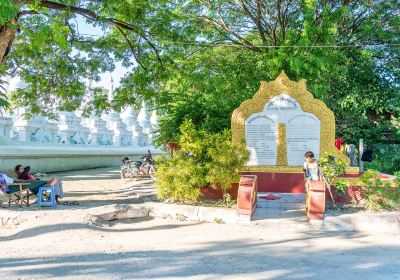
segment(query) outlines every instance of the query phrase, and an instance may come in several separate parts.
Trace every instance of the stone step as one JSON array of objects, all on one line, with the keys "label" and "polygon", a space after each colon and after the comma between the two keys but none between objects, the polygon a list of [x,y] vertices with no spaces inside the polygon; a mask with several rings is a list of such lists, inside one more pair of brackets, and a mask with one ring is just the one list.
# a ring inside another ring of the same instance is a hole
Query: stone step
[{"label": "stone step", "polygon": [[272,228],[276,227],[280,229],[284,228],[287,229],[297,229],[306,230],[310,228],[305,211],[305,209],[300,210],[298,209],[290,210],[286,210],[263,208],[257,208],[251,218],[251,223],[268,227],[268,228]]},{"label": "stone step", "polygon": [[276,219],[283,219],[296,220],[300,218],[302,219],[306,217],[305,209],[293,209],[285,210],[275,209],[261,208],[257,208],[253,214],[252,216],[252,220]]},{"label": "stone step", "polygon": [[[283,193],[269,192],[271,193],[263,192],[258,192],[257,195],[257,208],[264,208],[280,210],[300,210],[305,208],[305,193]],[[269,194],[273,194],[272,195],[280,197],[280,199],[273,200],[269,200],[262,198]]]}]

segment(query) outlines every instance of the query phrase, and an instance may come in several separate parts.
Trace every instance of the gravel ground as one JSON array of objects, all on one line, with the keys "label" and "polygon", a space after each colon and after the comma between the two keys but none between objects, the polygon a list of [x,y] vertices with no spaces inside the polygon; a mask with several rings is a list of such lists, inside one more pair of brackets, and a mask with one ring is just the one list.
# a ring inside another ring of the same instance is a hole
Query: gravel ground
[{"label": "gravel ground", "polygon": [[115,202],[129,200],[132,189],[124,185],[113,170],[92,170],[79,173],[60,174],[65,181],[66,199],[78,200],[82,203],[77,207],[60,207],[56,210],[43,210],[10,208],[11,210],[0,209],[0,213],[8,213],[11,218],[0,222],[0,279],[183,279],[396,279],[400,279],[400,235],[390,234],[368,234],[353,232],[326,232],[302,228],[270,227],[263,225],[241,225],[193,222],[147,218],[110,222],[100,225],[93,225],[86,220],[87,214],[96,214],[96,207],[106,204],[109,197]]}]

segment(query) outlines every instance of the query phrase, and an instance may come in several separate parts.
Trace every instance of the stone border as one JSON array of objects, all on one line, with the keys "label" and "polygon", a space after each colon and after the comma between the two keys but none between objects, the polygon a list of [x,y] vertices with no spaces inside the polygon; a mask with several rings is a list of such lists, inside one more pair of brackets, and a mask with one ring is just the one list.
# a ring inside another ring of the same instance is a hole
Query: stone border
[{"label": "stone border", "polygon": [[[224,208],[184,205],[170,204],[155,202],[147,202],[140,204],[119,204],[95,207],[90,209],[74,209],[80,213],[76,216],[85,223],[97,226],[101,226],[109,221],[151,217],[172,219],[186,221],[208,222],[251,225],[255,225],[285,229],[289,227],[314,230],[320,230],[329,232],[344,231],[350,231],[372,233],[387,233],[400,234],[400,212],[360,212],[352,214],[346,214],[336,215],[328,213],[324,221],[313,222],[309,223],[303,220],[298,223],[292,219],[271,219],[250,221],[249,215],[238,215],[236,209],[232,208]],[[33,219],[43,215],[47,217],[50,212],[57,214],[57,210],[46,209],[31,211],[13,211],[5,209],[0,210],[0,228],[14,227],[28,219]],[[74,211],[72,208],[68,211]]]},{"label": "stone border", "polygon": [[355,231],[377,233],[400,233],[400,212],[370,212],[366,211],[352,214],[330,215],[326,215],[324,220],[321,225],[321,230],[332,231]]},{"label": "stone border", "polygon": [[[236,209],[232,208],[225,208],[170,204],[155,202],[147,202],[143,204],[127,205],[116,205],[104,207],[101,209],[96,209],[96,215],[89,215],[88,220],[94,224],[98,224],[106,221],[148,217],[152,217],[174,219],[184,221],[192,221],[222,223],[235,224],[245,224],[252,225],[261,224],[260,220],[252,221],[249,219],[249,215],[242,215],[238,214]],[[361,212],[363,213],[345,214],[334,216],[328,214],[324,221],[314,221],[310,222],[310,229],[314,229],[326,231],[352,231],[376,233],[393,233],[400,234],[400,213],[396,212],[381,212],[377,213],[371,212]],[[282,219],[275,221],[282,225]]]},{"label": "stone border", "polygon": [[203,206],[181,205],[153,202],[147,202],[142,204],[131,204],[115,205],[96,208],[96,214],[88,214],[85,220],[90,223],[95,224],[100,224],[108,221],[129,219],[136,218],[152,217],[174,219],[184,221],[193,221],[210,222],[236,224],[239,223],[250,223],[249,216],[237,214],[237,210],[233,208],[205,207]]}]

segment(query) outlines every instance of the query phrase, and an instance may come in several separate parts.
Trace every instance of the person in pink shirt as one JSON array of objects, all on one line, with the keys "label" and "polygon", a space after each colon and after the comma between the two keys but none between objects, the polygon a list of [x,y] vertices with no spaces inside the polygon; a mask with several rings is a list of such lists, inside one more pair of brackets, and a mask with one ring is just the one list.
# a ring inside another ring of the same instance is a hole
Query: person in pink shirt
[{"label": "person in pink shirt", "polygon": [[[30,174],[29,175],[30,166],[25,167],[21,165],[16,165],[18,166],[15,166],[14,170],[17,175],[17,179],[26,180],[38,180],[37,178]],[[63,193],[62,182],[57,178],[55,178],[51,180],[55,183],[51,185],[54,187],[56,202],[61,205],[60,199],[64,198],[63,197]]]}]

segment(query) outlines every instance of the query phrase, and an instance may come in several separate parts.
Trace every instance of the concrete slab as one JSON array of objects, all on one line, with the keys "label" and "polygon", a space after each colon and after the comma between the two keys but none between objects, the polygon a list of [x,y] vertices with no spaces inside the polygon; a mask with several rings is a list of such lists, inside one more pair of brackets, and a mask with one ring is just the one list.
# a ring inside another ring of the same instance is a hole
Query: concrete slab
[{"label": "concrete slab", "polygon": [[320,228],[327,231],[358,231],[362,232],[385,233],[400,233],[400,212],[379,212],[359,211],[361,212],[348,214],[326,213],[325,218]]}]

